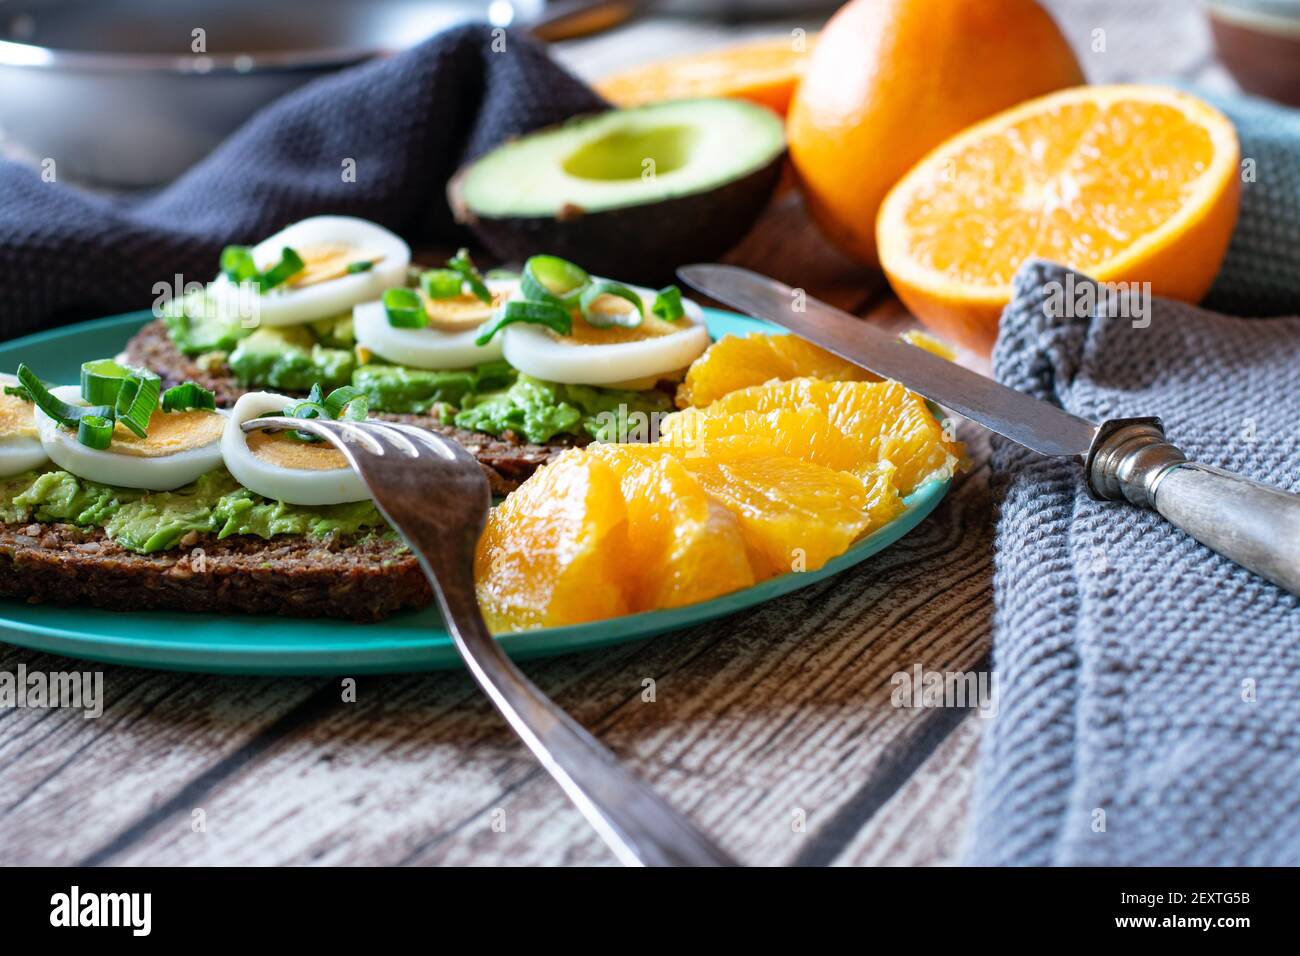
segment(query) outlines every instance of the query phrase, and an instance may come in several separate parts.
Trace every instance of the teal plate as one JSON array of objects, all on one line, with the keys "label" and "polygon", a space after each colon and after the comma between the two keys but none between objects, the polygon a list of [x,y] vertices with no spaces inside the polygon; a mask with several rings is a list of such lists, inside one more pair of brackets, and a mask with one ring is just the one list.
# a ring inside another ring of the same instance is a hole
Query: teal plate
[{"label": "teal plate", "polygon": [[[238,617],[153,611],[127,613],[0,601],[0,640],[60,655],[139,667],[219,673],[258,674],[354,674],[448,669],[462,665],[437,611],[405,612],[373,625],[341,621],[260,616]],[[905,535],[932,511],[948,491],[949,481],[931,480],[905,499],[906,511],[816,571],[787,574],[737,592],[694,605],[587,624],[503,635],[498,639],[512,658],[522,659],[567,653],[645,638],[726,616],[823,580],[865,560]],[[118,353],[127,339],[153,316],[140,312],[59,328],[0,345],[0,369],[11,371],[23,360],[50,380],[76,382],[82,362]],[[764,322],[717,310],[705,310],[710,334],[783,331]]]}]

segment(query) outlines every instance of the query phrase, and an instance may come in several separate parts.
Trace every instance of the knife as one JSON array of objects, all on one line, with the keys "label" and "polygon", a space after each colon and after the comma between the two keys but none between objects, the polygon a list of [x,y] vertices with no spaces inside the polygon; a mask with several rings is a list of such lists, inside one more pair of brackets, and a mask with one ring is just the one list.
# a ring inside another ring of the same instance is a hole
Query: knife
[{"label": "knife", "polygon": [[1096,500],[1122,500],[1154,511],[1205,545],[1294,594],[1300,595],[1300,496],[1191,460],[1167,440],[1158,417],[1111,419],[1099,423],[1086,420],[957,365],[884,332],[859,319],[773,279],[733,265],[701,264],[680,267],[678,276],[695,289],[743,313],[772,322],[873,373],[898,382],[926,398],[1040,454],[1079,461],[1087,493]]}]

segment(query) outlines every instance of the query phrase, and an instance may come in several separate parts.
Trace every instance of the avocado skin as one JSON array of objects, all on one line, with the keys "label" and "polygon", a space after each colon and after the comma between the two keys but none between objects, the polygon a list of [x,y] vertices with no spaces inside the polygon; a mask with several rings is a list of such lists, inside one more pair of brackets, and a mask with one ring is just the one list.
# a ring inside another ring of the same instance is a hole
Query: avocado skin
[{"label": "avocado skin", "polygon": [[665,200],[589,212],[575,210],[562,216],[488,217],[477,215],[463,203],[459,183],[468,166],[459,171],[448,185],[449,200],[458,220],[469,226],[479,240],[503,261],[522,261],[541,251],[579,263],[589,272],[653,286],[674,282],[678,265],[718,259],[741,240],[762,213],[781,178],[786,155],[783,151],[764,167],[712,189]]}]

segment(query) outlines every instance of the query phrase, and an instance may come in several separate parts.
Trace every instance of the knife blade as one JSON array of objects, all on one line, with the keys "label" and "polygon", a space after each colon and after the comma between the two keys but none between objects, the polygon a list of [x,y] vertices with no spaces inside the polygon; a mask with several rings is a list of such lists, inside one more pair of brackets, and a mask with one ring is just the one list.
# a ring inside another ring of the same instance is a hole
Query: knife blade
[{"label": "knife blade", "polygon": [[679,277],[697,290],[746,314],[761,318],[783,327],[850,362],[899,383],[925,397],[1043,455],[1081,459],[1088,453],[1100,426],[953,363],[871,326],[866,322],[769,277],[733,265],[697,264],[678,268]]}]

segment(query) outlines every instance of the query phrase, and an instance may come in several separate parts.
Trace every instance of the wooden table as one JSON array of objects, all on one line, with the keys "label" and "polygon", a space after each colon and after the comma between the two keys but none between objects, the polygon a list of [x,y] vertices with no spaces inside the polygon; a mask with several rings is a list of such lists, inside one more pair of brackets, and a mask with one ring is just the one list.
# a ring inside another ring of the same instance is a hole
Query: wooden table
[{"label": "wooden table", "polygon": [[[933,515],[899,543],[849,573],[722,621],[644,642],[524,665],[534,681],[746,864],[945,864],[958,859],[982,719],[969,709],[903,709],[891,705],[891,676],[919,664],[927,671],[987,670],[991,645],[991,517],[987,442],[978,428],[964,427],[972,464]],[[259,679],[164,673],[107,667],[104,716],[92,721],[71,710],[0,710],[0,864],[609,864],[612,857],[463,673],[357,678],[354,703],[338,678]],[[1227,86],[1191,0],[1062,0],[1052,4],[1094,81],[1173,73]],[[836,255],[809,225],[795,193],[786,193],[732,257],[893,329],[913,324],[875,275]],[[713,43],[738,31],[645,21],[608,36],[569,44],[559,55],[588,76],[638,55]],[[0,645],[0,671],[79,669],[79,663]],[[1107,52],[1090,52],[1095,29],[1107,32]],[[655,681],[654,701],[644,699],[645,679]]]}]

